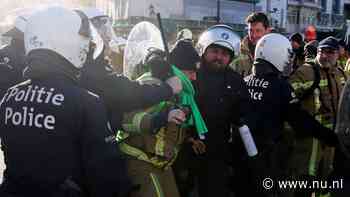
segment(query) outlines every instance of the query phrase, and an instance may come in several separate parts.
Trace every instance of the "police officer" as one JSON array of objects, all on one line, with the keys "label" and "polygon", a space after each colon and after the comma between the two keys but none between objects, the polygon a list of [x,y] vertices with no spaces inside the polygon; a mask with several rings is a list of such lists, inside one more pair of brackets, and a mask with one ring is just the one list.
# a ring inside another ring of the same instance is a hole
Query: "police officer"
[{"label": "police officer", "polygon": [[2,75],[0,78],[0,95],[2,96],[8,88],[24,80],[22,74],[25,67],[24,37],[24,32],[27,20],[31,14],[36,9],[21,9],[16,11],[16,14],[5,17],[13,20],[11,20],[10,30],[1,35],[5,37],[12,38],[9,44],[3,46],[0,50],[0,67]]},{"label": "police officer", "polygon": [[249,101],[249,95],[243,80],[239,74],[235,72],[228,66],[232,60],[239,52],[239,45],[240,39],[230,26],[222,25],[217,25],[211,27],[201,34],[196,47],[201,57],[200,69],[198,70],[197,79],[194,83],[196,91],[196,101],[208,129],[208,133],[205,135],[205,139],[199,139],[197,136],[190,140],[193,148],[191,151],[193,160],[187,164],[192,166],[190,172],[193,172],[198,184],[198,193],[200,197],[210,196],[221,196],[225,197],[229,195],[228,181],[229,168],[228,161],[231,157],[229,142],[231,124],[238,124],[246,105]]},{"label": "police officer", "polygon": [[278,168],[279,160],[279,151],[278,146],[284,121],[287,121],[297,133],[296,135],[303,137],[313,135],[324,140],[330,144],[336,144],[337,140],[332,131],[322,126],[309,114],[301,109],[293,91],[285,77],[289,75],[291,71],[291,58],[292,48],[288,39],[280,34],[271,33],[263,37],[258,41],[255,52],[255,61],[253,67],[253,73],[245,78],[252,101],[252,107],[254,110],[254,118],[255,124],[250,125],[254,135],[259,152],[258,156],[250,160],[246,163],[249,169],[246,174],[251,177],[250,183],[241,183],[255,185],[258,187],[237,196],[247,196],[247,193],[253,192],[248,196],[272,196],[274,190],[265,190],[262,186],[262,180],[267,177],[274,178],[281,178],[282,170]]},{"label": "police officer", "polygon": [[29,67],[25,75],[30,79],[11,88],[5,94],[0,110],[0,136],[2,140],[6,164],[6,178],[0,188],[0,196],[26,196],[104,196],[108,197],[123,196],[130,188],[129,181],[125,173],[125,164],[114,141],[114,136],[107,121],[105,108],[99,97],[79,87],[77,82],[80,71],[85,62],[91,39],[90,34],[91,30],[87,18],[74,12],[61,7],[49,7],[35,13],[30,17],[24,34],[25,48]]},{"label": "police officer", "polygon": [[159,85],[141,84],[135,81],[131,81],[127,78],[114,72],[110,64],[105,58],[105,50],[108,50],[109,42],[113,38],[112,34],[113,30],[110,25],[108,17],[96,8],[82,9],[82,11],[87,15],[94,25],[99,31],[99,33],[103,39],[104,45],[104,51],[97,59],[93,59],[91,53],[88,57],[88,59],[82,71],[81,81],[81,85],[91,91],[99,95],[104,99],[108,112],[108,116],[114,130],[121,129],[122,114],[136,109],[139,109],[153,105],[170,98],[175,94],[181,91],[182,87],[179,79],[175,77],[168,79],[167,83],[163,83]]}]

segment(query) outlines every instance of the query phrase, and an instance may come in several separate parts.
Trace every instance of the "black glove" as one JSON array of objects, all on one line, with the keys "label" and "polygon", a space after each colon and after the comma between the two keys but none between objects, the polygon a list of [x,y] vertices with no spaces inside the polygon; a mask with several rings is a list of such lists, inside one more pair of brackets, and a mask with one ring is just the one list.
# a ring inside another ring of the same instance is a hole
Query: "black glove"
[{"label": "black glove", "polygon": [[149,66],[150,69],[153,77],[163,80],[163,81],[172,76],[172,72],[170,64],[167,61],[165,52],[159,49],[155,48],[150,48],[149,47],[148,52],[144,59],[143,64],[147,66]]}]

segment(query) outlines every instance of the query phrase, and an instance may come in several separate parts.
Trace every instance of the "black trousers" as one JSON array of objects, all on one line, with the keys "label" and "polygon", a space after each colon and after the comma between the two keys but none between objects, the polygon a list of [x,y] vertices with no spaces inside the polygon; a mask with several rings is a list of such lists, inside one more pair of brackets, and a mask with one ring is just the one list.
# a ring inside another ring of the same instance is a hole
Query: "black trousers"
[{"label": "black trousers", "polygon": [[201,155],[197,155],[193,152],[190,144],[188,144],[183,147],[182,151],[180,151],[179,156],[173,167],[176,180],[178,188],[180,192],[181,197],[188,197],[192,193],[197,193],[199,197],[211,197],[216,196],[225,197],[229,197],[230,191],[230,169],[227,160],[227,155],[214,154],[206,153]]}]

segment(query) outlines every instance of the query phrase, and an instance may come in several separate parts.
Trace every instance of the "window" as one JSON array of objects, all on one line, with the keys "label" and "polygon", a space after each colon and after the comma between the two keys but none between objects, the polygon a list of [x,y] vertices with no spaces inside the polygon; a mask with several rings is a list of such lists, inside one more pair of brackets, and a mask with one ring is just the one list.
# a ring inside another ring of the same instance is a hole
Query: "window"
[{"label": "window", "polygon": [[321,0],[321,3],[322,11],[326,11],[327,7],[327,0]]},{"label": "window", "polygon": [[332,6],[334,15],[335,14],[340,14],[340,0],[333,0],[333,5]]}]

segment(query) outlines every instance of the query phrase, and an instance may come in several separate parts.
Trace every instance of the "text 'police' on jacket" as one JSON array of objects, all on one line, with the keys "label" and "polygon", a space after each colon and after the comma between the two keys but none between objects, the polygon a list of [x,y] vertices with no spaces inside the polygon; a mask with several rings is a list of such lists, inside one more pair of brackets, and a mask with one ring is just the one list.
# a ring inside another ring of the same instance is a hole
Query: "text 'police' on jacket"
[{"label": "text 'police' on jacket", "polygon": [[[55,89],[51,88],[49,89],[45,87],[33,86],[29,85],[26,90],[20,90],[16,87],[9,89],[3,98],[2,102],[7,102],[11,100],[16,102],[27,103],[30,105],[30,103],[44,104],[57,106],[61,106],[64,101],[64,95],[59,93],[55,93]],[[11,124],[14,126],[19,126],[43,128],[49,130],[55,130],[55,116],[50,114],[44,114],[36,112],[34,107],[23,106],[21,111],[15,111],[10,107],[6,107],[5,112],[5,125]]]},{"label": "text 'police' on jacket", "polygon": [[255,77],[250,77],[248,81],[246,82],[248,87],[248,93],[249,92],[252,99],[257,100],[262,100],[263,94],[263,92],[261,91],[256,91],[256,89],[249,88],[250,87],[256,87],[265,89],[269,86],[269,82],[264,80],[265,79],[253,78]]}]

